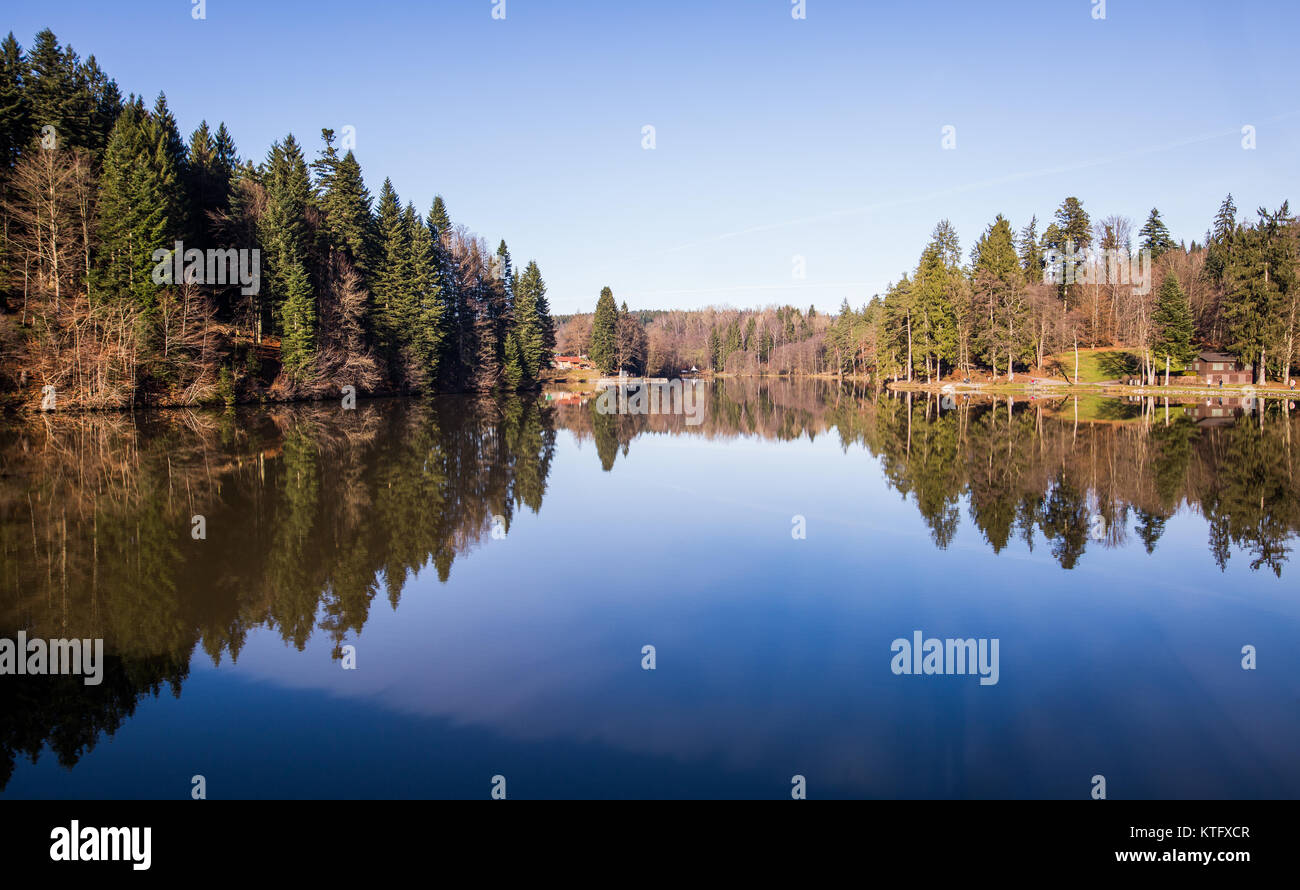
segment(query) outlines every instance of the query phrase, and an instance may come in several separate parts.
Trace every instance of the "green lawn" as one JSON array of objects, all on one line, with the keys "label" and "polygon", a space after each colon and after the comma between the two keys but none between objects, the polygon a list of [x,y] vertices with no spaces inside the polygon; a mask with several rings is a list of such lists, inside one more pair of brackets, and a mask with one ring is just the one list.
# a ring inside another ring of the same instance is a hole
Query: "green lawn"
[{"label": "green lawn", "polygon": [[[1074,398],[1066,398],[1057,410],[1060,415],[1068,418],[1073,416],[1076,401],[1079,421],[1105,421],[1109,422],[1138,420],[1142,417],[1143,409],[1140,403],[1122,401],[1112,396],[1087,395]],[[1171,421],[1185,414],[1187,405],[1175,403],[1169,405],[1169,417]],[[1163,404],[1158,404],[1156,418],[1163,422],[1165,409]]]},{"label": "green lawn", "polygon": [[[1141,366],[1141,360],[1138,354],[1125,349],[1099,350],[1079,350],[1079,383],[1096,383],[1119,380],[1138,373]],[[1048,368],[1069,381],[1074,381],[1075,359],[1073,349],[1058,354],[1052,358],[1057,368]],[[1173,363],[1170,369],[1172,375],[1177,376],[1185,367],[1179,363]],[[1159,363],[1158,370],[1162,376],[1164,372],[1163,363]]]}]

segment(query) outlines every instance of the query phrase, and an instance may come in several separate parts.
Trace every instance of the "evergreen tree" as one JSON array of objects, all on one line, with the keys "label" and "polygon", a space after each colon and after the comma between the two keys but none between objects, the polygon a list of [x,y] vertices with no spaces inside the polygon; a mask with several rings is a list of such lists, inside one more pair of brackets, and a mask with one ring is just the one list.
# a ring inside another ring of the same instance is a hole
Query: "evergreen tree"
[{"label": "evergreen tree", "polygon": [[372,286],[373,311],[371,315],[376,342],[381,355],[393,370],[399,363],[404,322],[409,318],[410,250],[409,240],[410,227],[391,181],[386,178],[381,188],[378,201],[375,226],[377,234],[376,264]]},{"label": "evergreen tree", "polygon": [[1072,242],[1076,251],[1081,251],[1090,245],[1092,240],[1092,233],[1090,220],[1079,199],[1075,197],[1067,197],[1055,213],[1055,222],[1060,233],[1061,242],[1059,246],[1063,248],[1066,242]]},{"label": "evergreen tree", "polygon": [[1197,351],[1193,344],[1194,324],[1190,305],[1177,277],[1173,272],[1167,272],[1161,284],[1152,318],[1154,331],[1151,350],[1156,357],[1168,357],[1173,363],[1186,363],[1196,356]]},{"label": "evergreen tree", "polygon": [[186,191],[193,218],[193,231],[201,246],[209,246],[212,238],[212,218],[229,211],[235,160],[233,144],[229,143],[228,133],[224,145],[211,131],[204,120],[191,136],[187,154]]},{"label": "evergreen tree", "polygon": [[31,118],[30,98],[24,88],[30,75],[27,60],[11,31],[0,45],[0,177],[4,176],[25,148],[33,133]]},{"label": "evergreen tree", "polygon": [[152,121],[139,99],[126,106],[113,130],[106,150],[98,206],[98,266],[93,290],[107,298],[132,300],[140,310],[146,343],[152,340],[159,285],[153,281],[154,250],[172,251],[176,239],[180,236],[181,216],[177,207],[178,175]]},{"label": "evergreen tree", "polygon": [[1140,245],[1142,249],[1150,250],[1153,262],[1163,254],[1177,247],[1156,208],[1152,208],[1148,219],[1139,233],[1141,240]]},{"label": "evergreen tree", "polygon": [[435,233],[435,237],[444,237],[451,232],[451,223],[442,195],[435,195],[429,217],[429,224]]},{"label": "evergreen tree", "polygon": [[512,331],[507,337],[504,350],[503,373],[503,380],[509,390],[517,390],[528,379],[525,368],[523,353],[517,333]]},{"label": "evergreen tree", "polygon": [[1041,282],[1043,278],[1042,259],[1042,251],[1038,242],[1036,214],[1025,227],[1021,230],[1019,242],[1019,254],[1020,264],[1026,279],[1029,283]]},{"label": "evergreen tree", "polygon": [[102,158],[111,130],[122,110],[123,104],[121,94],[116,82],[107,76],[99,67],[93,55],[88,58],[85,68],[85,75],[92,103],[90,114],[89,131],[85,140],[93,161],[97,165]]},{"label": "evergreen tree", "polygon": [[1238,228],[1237,209],[1230,193],[1222,203],[1213,221],[1211,230],[1207,235],[1207,251],[1204,269],[1204,273],[1208,280],[1220,285],[1224,282],[1231,264],[1235,237]]},{"label": "evergreen tree", "polygon": [[286,288],[282,310],[283,328],[281,351],[281,360],[285,369],[294,380],[305,380],[310,374],[315,359],[316,311],[314,294],[304,262],[294,260],[284,274],[286,278]]},{"label": "evergreen tree", "polygon": [[316,174],[320,205],[323,214],[322,231],[328,247],[342,252],[362,275],[363,282],[369,284],[372,262],[370,253],[371,235],[371,196],[364,184],[359,164],[351,151],[339,159],[334,143],[334,130],[322,128],[322,138],[325,144],[320,157],[311,165]]},{"label": "evergreen tree", "polygon": [[412,295],[412,313],[409,344],[416,386],[425,390],[432,388],[438,379],[445,338],[445,307],[439,267],[432,232],[412,210],[407,216]]},{"label": "evergreen tree", "polygon": [[1024,273],[1015,247],[1013,231],[1009,222],[999,214],[978,241],[973,251],[973,281],[975,299],[969,323],[972,329],[972,343],[995,370],[1001,358],[1005,358],[1009,372],[1016,360],[1024,360],[1028,349],[1029,311],[1023,296]]},{"label": "evergreen tree", "polygon": [[930,378],[942,376],[943,363],[954,366],[959,355],[957,288],[960,277],[960,248],[955,230],[946,219],[936,226],[930,243],[923,252],[916,271],[914,290],[917,302],[919,326],[914,325],[920,350],[913,358],[922,360],[921,366]]},{"label": "evergreen tree", "polygon": [[1227,300],[1224,310],[1230,351],[1255,365],[1262,380],[1264,373],[1263,361],[1270,355],[1277,357],[1286,329],[1284,311],[1296,286],[1297,244],[1293,233],[1294,219],[1290,216],[1288,203],[1284,202],[1278,211],[1271,213],[1262,207],[1258,209],[1259,221],[1255,226],[1240,229],[1235,235],[1231,261],[1224,278]]},{"label": "evergreen tree", "polygon": [[174,116],[170,110],[164,93],[160,92],[155,102],[152,116],[163,150],[167,155],[171,163],[182,176],[185,174],[187,159],[186,147]]},{"label": "evergreen tree", "polygon": [[[535,261],[530,261],[515,283],[514,316],[514,334],[520,351],[524,380],[537,381],[542,370],[549,366],[550,350],[553,346],[547,343],[547,330],[550,325],[549,312],[546,311],[545,284]],[[554,336],[552,327],[551,334],[552,345]]]},{"label": "evergreen tree", "polygon": [[601,290],[592,323],[591,336],[590,357],[602,374],[609,374],[616,371],[618,310],[613,297],[612,290],[607,286]]},{"label": "evergreen tree", "polygon": [[[293,332],[305,351],[308,341],[314,343],[315,312],[308,313],[302,293],[311,294],[312,279],[310,266],[312,234],[306,218],[314,205],[307,165],[296,139],[290,134],[284,140],[273,144],[261,176],[266,192],[266,208],[259,222],[259,240],[269,267],[270,299],[274,318],[282,335]],[[299,375],[305,366],[305,359],[296,366]]]},{"label": "evergreen tree", "polygon": [[26,86],[30,104],[33,135],[41,133],[43,127],[53,126],[59,147],[86,147],[93,105],[85,78],[79,70],[79,62],[71,47],[63,49],[52,31],[44,29],[37,36],[27,57],[29,77]]}]

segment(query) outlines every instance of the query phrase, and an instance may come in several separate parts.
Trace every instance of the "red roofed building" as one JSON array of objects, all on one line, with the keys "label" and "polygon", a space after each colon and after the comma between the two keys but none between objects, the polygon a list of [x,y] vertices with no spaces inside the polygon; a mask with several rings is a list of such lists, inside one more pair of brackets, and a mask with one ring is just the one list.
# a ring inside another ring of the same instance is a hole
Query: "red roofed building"
[{"label": "red roofed building", "polygon": [[553,355],[553,366],[558,369],[569,369],[574,368],[586,370],[594,370],[596,366],[586,356],[566,355],[557,355]]}]

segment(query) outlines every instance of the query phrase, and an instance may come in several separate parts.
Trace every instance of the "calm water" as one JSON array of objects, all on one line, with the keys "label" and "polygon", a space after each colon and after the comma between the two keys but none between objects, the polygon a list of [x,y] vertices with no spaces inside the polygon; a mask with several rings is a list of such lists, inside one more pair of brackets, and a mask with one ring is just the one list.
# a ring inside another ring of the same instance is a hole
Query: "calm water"
[{"label": "calm water", "polygon": [[[0,635],[104,638],[109,656],[101,686],[73,677],[0,676],[0,797],[189,797],[192,775],[204,775],[209,797],[487,797],[498,774],[512,797],[789,797],[792,775],[805,775],[809,797],[1087,797],[1102,774],[1110,797],[1300,797],[1300,568],[1293,553],[1300,526],[1300,410],[1275,402],[1262,416],[1227,406],[1105,401],[944,401],[884,395],[821,384],[726,382],[707,387],[701,424],[676,416],[606,416],[583,396],[385,401],[219,413],[44,418],[0,428]],[[999,682],[982,686],[976,676],[894,674],[892,640],[924,636],[999,640]],[[1245,645],[1256,646],[1258,669],[1242,669]],[[193,515],[205,517],[206,539],[193,539]],[[655,646],[655,670],[642,670],[645,645]]]}]

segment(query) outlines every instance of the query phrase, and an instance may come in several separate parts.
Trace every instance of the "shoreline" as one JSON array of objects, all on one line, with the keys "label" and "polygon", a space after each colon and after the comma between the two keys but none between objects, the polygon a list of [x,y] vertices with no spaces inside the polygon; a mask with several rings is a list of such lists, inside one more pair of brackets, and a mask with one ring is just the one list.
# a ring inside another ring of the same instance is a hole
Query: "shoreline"
[{"label": "shoreline", "polygon": [[1209,387],[1147,386],[1129,386],[1120,384],[1051,382],[1034,384],[1006,383],[968,384],[947,382],[930,384],[900,381],[885,384],[885,388],[895,392],[918,392],[948,395],[1026,395],[1050,397],[1063,397],[1087,395],[1115,398],[1137,396],[1181,396],[1199,399],[1220,397],[1263,398],[1285,399],[1300,396],[1300,392],[1288,388],[1274,387],[1257,388],[1242,386]]}]

